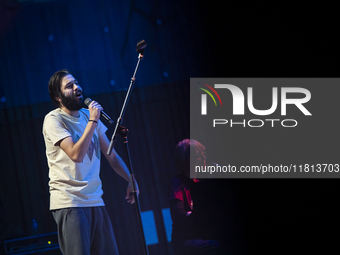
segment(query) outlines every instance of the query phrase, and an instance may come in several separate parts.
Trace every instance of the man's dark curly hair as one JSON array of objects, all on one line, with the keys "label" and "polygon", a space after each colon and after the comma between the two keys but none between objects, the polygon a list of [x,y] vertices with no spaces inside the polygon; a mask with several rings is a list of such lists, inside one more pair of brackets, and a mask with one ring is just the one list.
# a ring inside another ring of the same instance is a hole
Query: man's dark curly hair
[{"label": "man's dark curly hair", "polygon": [[57,107],[61,107],[61,105],[57,98],[60,98],[61,94],[61,82],[64,77],[70,74],[72,74],[66,69],[62,69],[53,74],[49,81],[48,86],[49,94],[52,101]]}]

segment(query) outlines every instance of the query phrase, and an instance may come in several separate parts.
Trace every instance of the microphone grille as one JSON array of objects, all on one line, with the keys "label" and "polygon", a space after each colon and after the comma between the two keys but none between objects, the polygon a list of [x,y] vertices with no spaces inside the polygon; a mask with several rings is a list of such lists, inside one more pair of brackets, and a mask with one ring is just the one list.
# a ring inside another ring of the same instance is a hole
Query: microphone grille
[{"label": "microphone grille", "polygon": [[89,106],[89,105],[92,101],[92,99],[88,98],[86,98],[84,102],[85,105]]}]

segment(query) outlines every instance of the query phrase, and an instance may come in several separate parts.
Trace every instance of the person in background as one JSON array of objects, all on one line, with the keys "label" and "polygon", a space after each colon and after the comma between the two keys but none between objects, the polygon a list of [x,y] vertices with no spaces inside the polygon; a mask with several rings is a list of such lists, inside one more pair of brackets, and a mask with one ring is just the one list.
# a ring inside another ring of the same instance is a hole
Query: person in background
[{"label": "person in background", "polygon": [[196,179],[190,179],[190,160],[193,168],[196,165],[205,166],[206,164],[205,147],[197,141],[192,139],[185,139],[177,144],[175,151],[175,168],[178,173],[171,181],[169,191],[170,214],[173,222],[172,237],[172,245],[176,255],[193,254],[221,254],[221,247],[220,243],[214,240],[206,240],[202,238],[201,233],[197,228],[197,223],[192,215],[194,206],[194,202],[191,195],[190,188],[195,182],[200,182]]}]

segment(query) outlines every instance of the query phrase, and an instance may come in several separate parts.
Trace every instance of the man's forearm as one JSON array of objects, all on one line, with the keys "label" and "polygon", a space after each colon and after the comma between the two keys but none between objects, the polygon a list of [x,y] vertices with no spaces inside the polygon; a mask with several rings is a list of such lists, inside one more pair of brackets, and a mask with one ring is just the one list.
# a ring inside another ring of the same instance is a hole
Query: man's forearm
[{"label": "man's forearm", "polygon": [[109,162],[111,167],[113,168],[115,172],[127,181],[129,182],[130,180],[130,174],[128,169],[126,165],[120,156],[114,151],[109,155],[110,159],[108,159]]},{"label": "man's forearm", "polygon": [[89,147],[97,124],[93,122],[89,122],[86,127],[83,134],[82,135],[79,140],[75,143],[73,142],[72,138],[67,138],[62,141],[61,140],[60,146],[70,158],[74,161],[78,163],[81,163],[88,150]]},{"label": "man's forearm", "polygon": [[107,155],[107,151],[109,147],[110,142],[105,134],[103,134],[103,135],[99,137],[99,140],[102,153],[104,154],[110,165],[118,175],[119,175],[127,181],[130,182],[130,174],[128,169],[126,165],[119,155],[118,155],[114,149],[112,149],[111,155]]}]

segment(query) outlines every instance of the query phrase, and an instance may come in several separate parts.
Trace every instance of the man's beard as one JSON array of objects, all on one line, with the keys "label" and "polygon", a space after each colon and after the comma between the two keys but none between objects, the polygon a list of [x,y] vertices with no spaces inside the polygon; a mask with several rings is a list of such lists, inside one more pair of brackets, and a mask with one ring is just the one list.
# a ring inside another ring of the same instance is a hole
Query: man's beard
[{"label": "man's beard", "polygon": [[68,109],[68,110],[73,111],[77,111],[83,108],[83,97],[79,98],[78,98],[73,95],[69,97],[67,97],[62,94],[61,95],[61,101],[62,105]]}]

